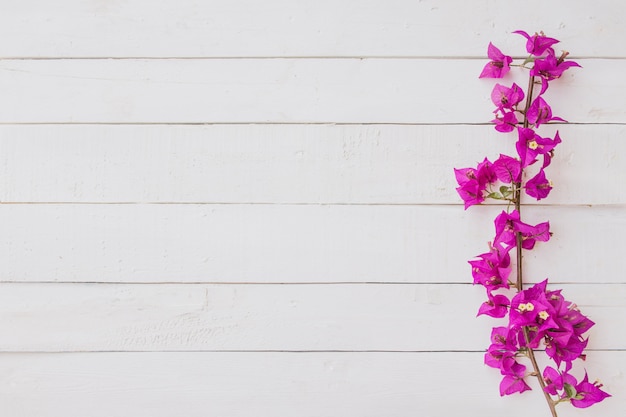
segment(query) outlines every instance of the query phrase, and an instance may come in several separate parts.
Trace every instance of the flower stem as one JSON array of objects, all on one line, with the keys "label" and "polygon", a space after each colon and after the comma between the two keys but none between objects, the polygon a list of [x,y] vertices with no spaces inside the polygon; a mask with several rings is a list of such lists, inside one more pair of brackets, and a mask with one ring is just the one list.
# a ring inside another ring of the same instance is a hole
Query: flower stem
[{"label": "flower stem", "polygon": [[527,347],[527,353],[533,367],[534,373],[536,376],[549,408],[551,412],[552,417],[558,417],[555,406],[556,406],[556,403],[550,395],[545,390],[546,385],[540,370],[534,354],[534,350],[529,346],[530,342],[529,333],[528,327],[523,327],[523,331]]},{"label": "flower stem", "polygon": [[[545,390],[546,385],[539,367],[533,350],[530,346],[529,328],[523,326],[523,331],[527,349],[527,353],[532,365],[534,371],[533,373],[537,378],[551,413],[552,417],[558,417],[555,406],[556,404],[550,395]],[[523,250],[522,246],[523,240],[521,232],[516,232],[516,248],[517,262],[516,269],[517,275],[516,284],[516,288],[519,293],[523,290]],[[527,113],[531,104],[535,82],[535,76],[529,76],[529,81],[527,91],[527,99],[525,105],[523,127],[528,129],[529,123]],[[516,211],[518,212],[521,220],[521,182],[515,183],[514,203]],[[523,177],[523,168],[521,174]]]}]

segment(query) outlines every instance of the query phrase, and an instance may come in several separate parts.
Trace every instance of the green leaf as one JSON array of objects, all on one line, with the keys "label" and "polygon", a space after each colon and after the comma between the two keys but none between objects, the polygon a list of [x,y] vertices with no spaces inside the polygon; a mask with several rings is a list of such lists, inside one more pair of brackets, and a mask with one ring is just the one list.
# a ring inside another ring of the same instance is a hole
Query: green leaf
[{"label": "green leaf", "polygon": [[577,394],[575,387],[570,384],[566,383],[564,383],[564,389],[569,399],[570,398],[574,398]]},{"label": "green leaf", "polygon": [[488,193],[487,198],[497,199],[499,200],[503,199],[503,196],[500,194],[496,192],[493,192],[489,194]]}]

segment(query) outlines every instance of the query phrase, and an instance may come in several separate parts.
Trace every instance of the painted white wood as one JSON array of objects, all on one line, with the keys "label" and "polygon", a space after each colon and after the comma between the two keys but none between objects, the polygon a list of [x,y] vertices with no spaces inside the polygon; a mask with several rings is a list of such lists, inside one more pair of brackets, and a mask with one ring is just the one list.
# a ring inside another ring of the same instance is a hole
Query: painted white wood
[{"label": "painted white wood", "polygon": [[[517,138],[515,134],[501,135],[490,126],[354,125],[215,125],[193,126],[169,125],[0,125],[0,202],[103,202],[298,203],[322,203],[461,204],[452,168],[474,165],[486,156],[493,160],[501,153],[515,154],[513,143]],[[563,141],[546,173],[555,185],[550,197],[540,202],[551,204],[626,204],[626,189],[621,184],[626,175],[626,125],[572,125],[546,126],[543,136],[552,136],[557,126]]]},{"label": "painted white wood", "polygon": [[[0,206],[1,280],[6,281],[152,282],[471,282],[471,274],[466,260],[488,250],[487,242],[494,238],[493,219],[502,209],[498,207],[481,207],[466,211],[460,206],[396,206],[374,205],[355,206],[293,205],[114,205],[14,204]],[[527,254],[527,278],[536,281],[549,277],[557,282],[624,282],[621,266],[622,246],[614,243],[626,234],[626,211],[623,206],[571,207],[530,207],[524,212],[526,221],[533,224],[550,220],[553,239]]]},{"label": "painted white wood", "polygon": [[[484,123],[492,119],[493,104],[489,98],[494,82],[477,78],[485,62],[481,60],[439,59],[232,59],[185,60],[0,60],[0,89],[9,100],[0,100],[0,123],[58,122],[63,123],[90,122],[123,123],[252,123],[256,122],[375,123]],[[557,113],[571,122],[625,123],[626,115],[622,99],[626,94],[626,86],[605,80],[617,80],[626,70],[626,60],[580,59],[584,69],[571,69],[545,95]],[[517,81],[525,86],[527,73],[516,68]]]},{"label": "painted white wood", "polygon": [[0,37],[5,40],[0,47],[0,56],[87,57],[312,56],[483,56],[490,40],[521,55],[525,39],[509,33],[515,30],[542,31],[561,40],[564,47],[579,56],[626,57],[623,43],[615,41],[626,39],[626,32],[619,17],[623,12],[622,3],[613,0],[585,1],[550,1],[529,0],[521,4],[510,4],[487,0],[420,1],[400,0],[330,0],[308,1],[271,0],[260,2],[253,0],[170,1],[166,0],[134,1],[61,0],[53,3],[40,0],[24,0],[17,2],[4,0],[0,17]]},{"label": "painted white wood", "polygon": [[[223,416],[243,417],[256,416],[302,416],[320,417],[370,416],[409,417],[417,414],[438,417],[457,415],[461,409],[467,414],[488,417],[512,417],[541,416],[549,414],[536,382],[530,381],[534,391],[502,398],[498,394],[499,372],[482,365],[482,353],[196,353],[148,353],[0,354],[0,400],[7,415],[50,417],[66,416],[117,417],[148,415],[154,417],[173,417],[183,414],[190,417]],[[586,362],[592,379],[601,374],[604,385],[615,396],[587,410],[577,410],[567,404],[559,405],[560,417],[578,417],[594,415],[618,417],[626,406],[624,376],[622,371],[626,366],[626,353],[622,352],[592,352]]]},{"label": "painted white wood", "polygon": [[[225,285],[173,284],[157,285],[17,284],[1,284],[0,289],[0,347],[4,352],[128,351],[402,351],[484,351],[488,347],[491,327],[504,325],[505,321],[475,316],[480,305],[486,298],[483,288],[466,285],[425,284],[389,285],[312,284],[308,285]],[[589,349],[626,350],[626,334],[613,328],[610,319],[626,315],[626,284],[606,285],[561,285],[564,297],[578,305],[581,311],[598,324],[589,331]]]},{"label": "painted white wood", "polygon": [[0,1],[0,268],[0,414],[11,417],[320,416],[523,416],[548,414],[539,393],[500,399],[497,393],[499,374],[481,363],[492,319],[474,317],[483,291],[468,284],[472,280],[466,259],[485,250],[497,206],[463,211],[454,192],[453,166],[468,166],[511,147],[489,127],[491,81],[478,79],[489,40],[508,53],[521,54],[524,41],[511,30],[543,30],[561,40],[585,68],[572,70],[546,93],[557,115],[579,124],[562,127],[564,139],[549,175],[557,187],[546,206],[525,207],[524,216],[530,223],[551,219],[554,239],[526,256],[526,279],[565,283],[565,293],[596,321],[586,365],[592,379],[600,376],[615,397],[589,410],[562,409],[560,416],[623,416],[626,337],[621,330],[624,305],[621,240],[626,230],[624,153],[626,33],[622,20],[626,3],[609,0],[592,2],[531,0],[519,5],[493,1],[365,0],[294,2],[284,0],[138,1],[118,0]]}]

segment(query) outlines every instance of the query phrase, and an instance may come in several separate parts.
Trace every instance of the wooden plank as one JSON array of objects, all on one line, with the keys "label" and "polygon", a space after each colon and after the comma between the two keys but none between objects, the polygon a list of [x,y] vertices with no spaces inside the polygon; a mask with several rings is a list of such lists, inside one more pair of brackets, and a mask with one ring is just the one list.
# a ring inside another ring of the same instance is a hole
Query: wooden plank
[{"label": "wooden plank", "polygon": [[0,21],[0,37],[8,40],[0,45],[0,56],[55,57],[190,57],[294,56],[484,56],[489,40],[520,55],[523,51],[523,38],[510,35],[511,31],[521,29],[531,32],[541,30],[562,40],[563,46],[578,55],[624,57],[626,52],[620,40],[626,38],[624,27],[616,17],[625,14],[622,2],[602,0],[591,3],[581,2],[529,0],[514,9],[488,0],[468,1],[347,0],[341,1],[294,2],[286,0],[271,0],[260,3],[253,0],[214,0],[207,2],[154,0],[149,2],[133,1],[108,2],[76,0],[63,0],[52,3],[38,0],[24,0],[3,5]]},{"label": "wooden plank", "polygon": [[[9,100],[0,100],[0,123],[75,123],[79,122],[124,123],[269,123],[417,123],[421,124],[484,123],[492,119],[493,106],[490,97],[493,81],[476,79],[484,64],[483,60],[425,59],[232,59],[184,60],[4,60],[0,62],[0,89]],[[569,70],[546,94],[555,112],[571,122],[588,123],[625,123],[626,113],[621,98],[626,95],[626,85],[604,81],[619,78],[626,70],[626,60],[583,59],[579,62],[585,68]],[[518,68],[511,79],[526,85],[526,74]]]},{"label": "wooden plank", "polygon": [[[452,168],[475,165],[487,155],[492,161],[501,153],[516,154],[513,146],[516,136],[499,134],[491,126],[355,125],[217,125],[195,126],[173,125],[0,125],[0,201],[7,202],[219,203],[428,204],[461,204]],[[626,190],[620,183],[626,172],[626,125],[558,125],[563,140],[546,174],[556,185],[549,198],[542,201],[552,204],[626,204]],[[552,136],[556,125],[543,130],[543,136]]]},{"label": "wooden plank", "polygon": [[[536,382],[531,381],[532,392],[501,398],[498,394],[499,374],[483,365],[481,353],[364,353],[354,354],[332,353],[165,353],[143,354],[117,353],[83,353],[79,354],[0,354],[0,399],[6,414],[27,417],[81,416],[102,417],[144,416],[169,417],[183,413],[188,417],[222,416],[247,417],[254,415],[285,417],[296,415],[307,417],[343,417],[349,415],[403,417],[413,416],[423,410],[429,410],[429,416],[441,417],[465,414],[479,414],[484,417],[546,415],[548,411]],[[594,415],[619,416],[626,406],[623,371],[626,367],[626,352],[594,352],[587,360],[591,380],[601,375],[605,388],[615,396],[589,409],[577,410],[567,404],[559,405],[559,417],[574,417]],[[450,401],[450,394],[462,390],[462,401]]]},{"label": "wooden plank", "polygon": [[[64,284],[2,284],[0,288],[0,344],[2,351],[16,352],[121,351],[375,351],[483,351],[488,347],[491,327],[503,325],[503,320],[475,317],[480,305],[486,298],[483,289],[467,285],[417,284],[398,285],[380,284],[358,285],[341,284],[329,285],[212,285]],[[562,285],[564,297],[576,304],[598,324],[589,331],[589,349],[626,349],[626,333],[609,329],[612,319],[626,315],[626,284],[600,284],[574,285]]]},{"label": "wooden plank", "polygon": [[[487,250],[486,242],[493,239],[493,219],[502,209],[497,207],[482,207],[466,211],[457,206],[209,205],[0,205],[1,281],[163,282],[471,282],[467,260]],[[597,206],[591,207],[538,207],[526,210],[525,220],[533,224],[551,219],[552,240],[526,255],[528,276],[540,280],[547,276],[559,282],[624,282],[619,263],[622,247],[614,243],[626,233],[626,210],[621,206]]]}]

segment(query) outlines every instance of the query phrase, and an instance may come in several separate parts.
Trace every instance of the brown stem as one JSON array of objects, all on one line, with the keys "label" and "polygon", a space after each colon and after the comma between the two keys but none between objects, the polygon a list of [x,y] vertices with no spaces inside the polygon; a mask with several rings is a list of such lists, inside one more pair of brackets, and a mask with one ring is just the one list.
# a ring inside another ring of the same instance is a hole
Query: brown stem
[{"label": "brown stem", "polygon": [[[545,382],[541,373],[533,350],[530,346],[529,329],[523,326],[523,331],[526,344],[527,353],[533,367],[534,374],[537,378],[551,413],[553,417],[557,417],[556,404],[549,393],[545,391]],[[522,245],[523,241],[521,232],[516,232],[516,248],[517,262],[516,269],[517,275],[516,284],[516,288],[519,293],[523,288],[523,250]],[[528,129],[529,123],[527,113],[532,101],[533,92],[535,81],[535,76],[529,76],[529,80],[527,92],[527,99],[525,105],[523,127]],[[515,208],[519,215],[521,220],[521,181],[515,183],[514,202]],[[521,174],[523,176],[523,169]]]},{"label": "brown stem", "polygon": [[550,410],[553,417],[558,417],[556,410],[556,403],[550,395],[545,390],[546,385],[539,368],[533,349],[529,347],[530,342],[529,333],[528,327],[523,327],[523,331],[526,343],[528,356],[530,360],[533,367],[534,372],[539,382],[540,386]]}]

